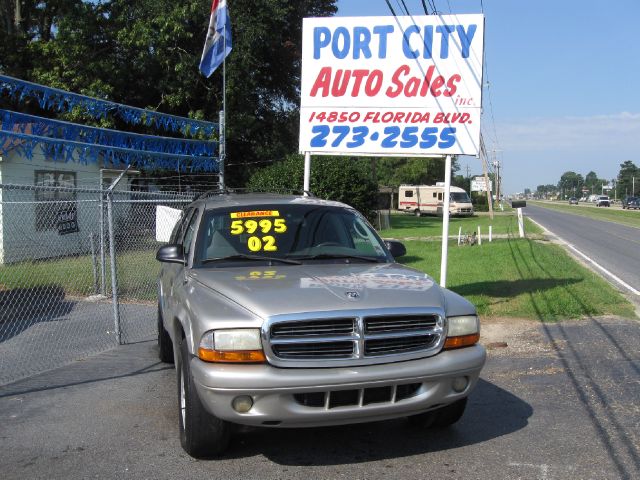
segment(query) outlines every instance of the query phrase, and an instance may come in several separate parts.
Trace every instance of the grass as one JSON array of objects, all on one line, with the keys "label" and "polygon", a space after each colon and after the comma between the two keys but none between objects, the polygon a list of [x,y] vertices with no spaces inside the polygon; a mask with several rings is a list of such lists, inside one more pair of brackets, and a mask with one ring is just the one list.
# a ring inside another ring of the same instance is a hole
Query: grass
[{"label": "grass", "polygon": [[[590,316],[616,315],[628,318],[636,318],[634,307],[617,291],[597,275],[576,262],[559,246],[543,241],[510,238],[472,247],[460,247],[450,243],[448,262],[447,287],[465,297],[475,304],[481,316],[526,318],[547,321],[582,318]],[[430,242],[406,241],[407,256],[400,259],[405,264],[425,272],[438,280],[440,269],[440,246]]]},{"label": "grass", "polygon": [[[460,227],[463,233],[472,234],[480,225],[482,236],[488,235],[490,224],[494,235],[518,235],[518,227],[516,212],[496,212],[492,221],[487,213],[470,217],[450,217],[449,236],[457,235]],[[442,237],[442,218],[434,216],[424,217],[417,217],[409,214],[399,213],[390,215],[391,229],[386,229],[379,232],[382,237],[389,237],[401,239],[427,237]],[[542,234],[542,230],[525,217],[525,231],[529,234]]]},{"label": "grass", "polygon": [[[634,308],[616,290],[594,273],[578,264],[557,245],[529,239],[508,238],[476,246],[459,247],[450,241],[447,287],[471,300],[483,317],[508,317],[538,319],[544,321],[581,318],[587,316],[616,315],[629,318],[635,318]],[[31,301],[45,298],[53,292],[71,296],[87,296],[95,293],[91,257],[84,256],[0,266],[0,293],[21,295]],[[156,282],[159,266],[153,250],[122,252],[118,259],[119,296],[124,300],[154,302],[156,297]],[[400,259],[407,265],[428,273],[438,281],[441,249],[439,242],[405,241],[408,254]],[[107,261],[107,293],[111,290],[109,265]],[[431,220],[424,218],[403,217],[402,220],[425,221]]]},{"label": "grass", "polygon": [[[28,290],[37,288],[41,290],[45,287],[63,289],[67,295],[76,296],[87,296],[95,293],[92,256],[82,256],[26,262],[0,266],[0,290]],[[156,283],[160,265],[155,259],[155,251],[151,250],[122,252],[118,254],[117,268],[118,272],[118,292],[123,299],[152,300],[156,299]],[[111,279],[109,258],[107,258],[106,287],[108,294],[111,290]],[[98,264],[98,276],[100,276],[100,268]]]},{"label": "grass", "polygon": [[576,215],[588,217],[599,220],[608,221],[638,228],[640,228],[640,210],[624,210],[611,207],[597,207],[590,204],[570,205],[566,203],[542,201],[530,202],[535,205]]}]

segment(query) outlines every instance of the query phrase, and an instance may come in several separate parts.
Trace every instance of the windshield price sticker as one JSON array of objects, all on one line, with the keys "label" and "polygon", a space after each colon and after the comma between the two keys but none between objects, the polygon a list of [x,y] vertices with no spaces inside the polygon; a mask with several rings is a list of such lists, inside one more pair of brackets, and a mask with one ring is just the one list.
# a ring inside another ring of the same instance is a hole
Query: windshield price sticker
[{"label": "windshield price sticker", "polygon": [[280,215],[279,211],[265,210],[263,211],[259,211],[237,212],[232,212],[229,216],[233,219],[241,218],[260,217],[279,217]]},{"label": "windshield price sticker", "polygon": [[233,219],[230,226],[230,234],[237,235],[248,234],[247,243],[248,249],[252,252],[257,252],[261,251],[274,252],[278,250],[276,242],[276,237],[272,234],[281,234],[287,231],[286,221],[282,218],[272,219],[259,217],[275,217],[279,216],[279,211],[253,211],[251,212],[236,212],[229,214]]}]

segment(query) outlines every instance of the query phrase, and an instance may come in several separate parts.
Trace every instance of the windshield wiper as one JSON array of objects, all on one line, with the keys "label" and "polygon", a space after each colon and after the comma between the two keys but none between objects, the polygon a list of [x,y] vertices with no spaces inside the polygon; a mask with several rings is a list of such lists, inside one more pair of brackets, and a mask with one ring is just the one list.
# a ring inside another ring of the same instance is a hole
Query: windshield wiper
[{"label": "windshield wiper", "polygon": [[327,259],[353,259],[365,261],[375,263],[380,263],[380,259],[376,257],[346,254],[335,254],[324,253],[320,254],[302,256],[298,256],[292,257],[298,260],[304,260]]},{"label": "windshield wiper", "polygon": [[301,265],[301,262],[297,260],[282,258],[264,256],[243,254],[237,254],[228,256],[204,259],[202,262],[204,264],[218,262],[239,260],[260,261],[278,262],[287,264],[296,265]]}]

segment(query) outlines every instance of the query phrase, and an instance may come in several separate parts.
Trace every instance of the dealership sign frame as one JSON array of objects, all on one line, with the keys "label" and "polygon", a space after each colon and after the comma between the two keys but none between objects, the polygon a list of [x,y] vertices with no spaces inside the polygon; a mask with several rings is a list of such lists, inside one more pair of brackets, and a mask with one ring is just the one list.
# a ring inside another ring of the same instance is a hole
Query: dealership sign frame
[{"label": "dealership sign frame", "polygon": [[391,17],[351,17],[305,18],[303,22],[303,35],[299,150],[303,153],[334,155],[381,156],[419,156],[478,155],[480,148],[480,128],[484,42],[484,16],[479,14]]}]

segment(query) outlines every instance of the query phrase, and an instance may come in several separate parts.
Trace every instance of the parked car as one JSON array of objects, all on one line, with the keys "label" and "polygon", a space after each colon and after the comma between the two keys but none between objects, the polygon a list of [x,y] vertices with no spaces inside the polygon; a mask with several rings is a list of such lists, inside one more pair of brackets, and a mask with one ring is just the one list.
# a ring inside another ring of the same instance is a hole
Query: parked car
[{"label": "parked car", "polygon": [[569,200],[569,204],[572,205],[578,205],[578,199],[574,197],[571,197]]},{"label": "parked car", "polygon": [[622,200],[622,208],[625,209],[640,209],[640,197],[626,197],[626,198]]},{"label": "parked car", "polygon": [[432,278],[422,272],[394,262],[407,251],[401,242],[382,239],[360,213],[345,204],[308,197],[247,194],[223,194],[201,199],[187,207],[168,244],[158,249],[157,258],[163,264],[159,275],[158,342],[160,360],[175,363],[177,374],[180,442],[187,453],[197,458],[221,453],[226,448],[233,424],[288,428],[347,424],[403,417],[418,425],[445,427],[459,421],[485,361],[486,351],[479,343],[479,320],[474,305],[455,293],[440,287]]},{"label": "parked car", "polygon": [[596,202],[595,202],[597,207],[602,207],[602,206],[606,207],[610,207],[610,200],[608,196],[605,195],[601,195],[597,197]]}]

